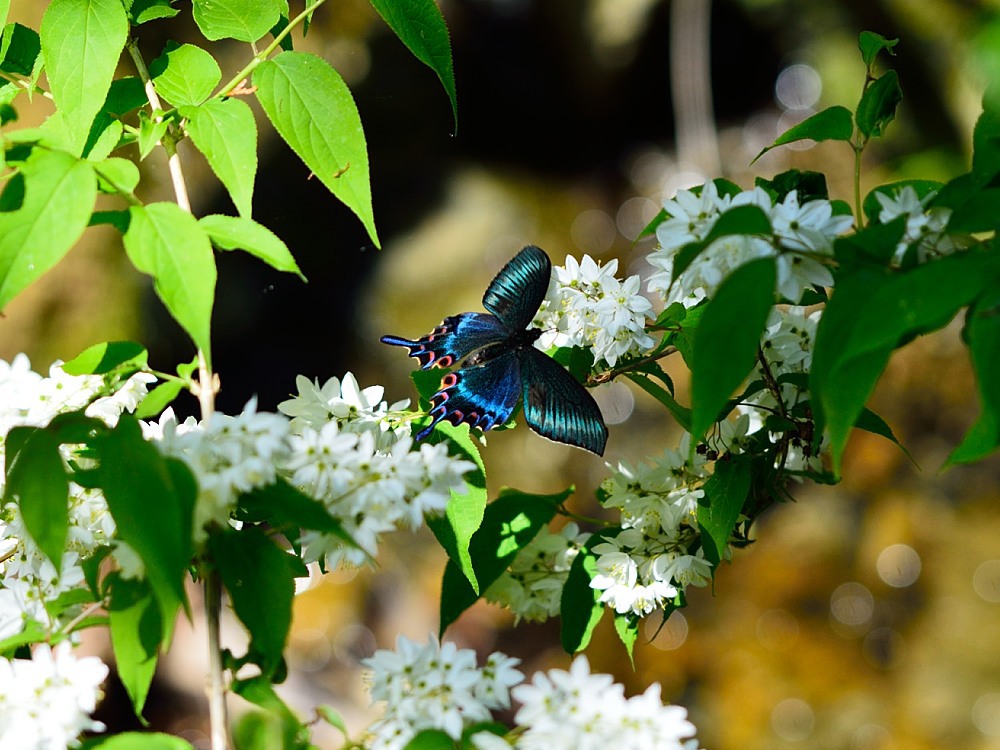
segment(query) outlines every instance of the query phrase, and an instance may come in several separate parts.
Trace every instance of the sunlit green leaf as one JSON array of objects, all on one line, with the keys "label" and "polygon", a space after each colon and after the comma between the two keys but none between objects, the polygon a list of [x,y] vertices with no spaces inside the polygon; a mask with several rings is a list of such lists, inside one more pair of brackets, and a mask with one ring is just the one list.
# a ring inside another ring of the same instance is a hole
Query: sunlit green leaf
[{"label": "sunlit green leaf", "polygon": [[268,229],[248,218],[214,214],[204,217],[198,221],[210,238],[213,245],[223,250],[241,249],[258,258],[277,270],[294,273],[305,280],[294,259],[284,242]]},{"label": "sunlit green leaf", "polygon": [[213,171],[226,188],[240,215],[249,219],[252,212],[252,202],[257,165],[257,132],[255,119],[248,103],[235,98],[223,99],[212,99],[197,107],[183,107],[180,111],[181,115],[188,119],[187,131],[197,149],[204,155]]},{"label": "sunlit green leaf", "polygon": [[221,71],[218,64],[210,53],[192,44],[178,45],[169,41],[164,52],[149,64],[149,72],[159,96],[176,107],[187,105],[198,105],[208,99],[221,79]]},{"label": "sunlit green leaf", "polygon": [[111,640],[114,651],[117,672],[131,701],[136,716],[141,716],[156,667],[163,628],[161,614],[149,583],[145,579],[131,580],[115,574],[111,584],[111,600],[109,608],[109,616]]},{"label": "sunlit green leaf", "polygon": [[140,368],[146,365],[147,359],[147,353],[145,347],[137,343],[128,341],[98,343],[91,346],[64,364],[62,368],[67,374],[74,375],[97,374],[105,374],[124,365],[133,368]]},{"label": "sunlit green leaf", "polygon": [[196,23],[204,36],[211,41],[229,38],[245,42],[255,42],[266,34],[278,22],[281,12],[279,0],[193,0],[193,15]]},{"label": "sunlit green leaf", "polygon": [[74,152],[80,155],[87,141],[92,122],[104,103],[127,38],[129,25],[125,10],[120,0],[51,0],[41,21],[40,38],[50,90],[65,123]]},{"label": "sunlit green leaf", "polygon": [[258,98],[265,112],[277,131],[322,183],[358,216],[375,244],[379,245],[372,209],[368,153],[360,118],[351,93],[338,73],[325,61],[314,55],[301,52],[284,52],[257,67],[253,77]]},{"label": "sunlit green leaf", "polygon": [[[17,502],[24,526],[38,547],[59,569],[66,544],[68,524],[69,481],[59,449],[59,439],[49,430],[25,427],[12,429],[7,441],[5,502]],[[20,445],[14,453],[13,445]]]}]

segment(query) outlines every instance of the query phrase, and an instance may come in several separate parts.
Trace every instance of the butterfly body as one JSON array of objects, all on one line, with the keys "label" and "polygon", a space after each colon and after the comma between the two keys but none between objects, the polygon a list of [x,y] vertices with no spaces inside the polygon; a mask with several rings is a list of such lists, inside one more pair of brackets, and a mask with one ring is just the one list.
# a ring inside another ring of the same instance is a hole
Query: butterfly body
[{"label": "butterfly body", "polygon": [[430,399],[432,423],[415,436],[419,440],[427,436],[438,422],[445,419],[456,425],[466,423],[485,431],[506,422],[521,399],[528,426],[547,438],[603,454],[608,432],[594,399],[562,366],[533,346],[542,331],[528,327],[546,294],[552,265],[545,252],[534,246],[527,246],[505,265],[489,285],[482,300],[487,313],[469,312],[445,318],[432,332],[417,340],[385,335],[381,342],[407,347],[409,355],[417,359],[422,369],[459,367],[442,378],[440,388]]}]

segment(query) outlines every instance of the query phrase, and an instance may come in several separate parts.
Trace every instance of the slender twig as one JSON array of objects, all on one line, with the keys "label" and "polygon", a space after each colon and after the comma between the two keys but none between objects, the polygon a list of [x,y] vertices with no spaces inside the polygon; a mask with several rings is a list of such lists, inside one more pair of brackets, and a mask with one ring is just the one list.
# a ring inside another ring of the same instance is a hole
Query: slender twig
[{"label": "slender twig", "polygon": [[[209,679],[208,692],[211,750],[228,750],[228,717],[226,701],[227,688],[225,679],[221,643],[221,601],[222,591],[221,580],[216,570],[209,569],[204,579],[205,613],[208,632],[209,662]],[[176,145],[182,136],[175,124],[170,123],[161,143],[167,153],[169,170],[177,204],[184,210],[191,214],[191,205],[182,166]],[[198,349],[199,379],[197,394],[201,408],[202,421],[208,420],[214,412],[214,399],[218,384],[217,378],[212,372],[207,353]],[[135,39],[130,39],[126,45],[133,60],[150,104],[155,113],[162,113],[162,106]],[[163,114],[155,114],[160,121]]]},{"label": "slender twig", "polygon": [[216,96],[226,96],[239,86],[261,62],[265,61],[272,52],[277,49],[283,39],[297,26],[302,23],[319,7],[327,0],[314,0],[298,15],[289,21],[288,25],[262,50],[254,55],[250,62],[217,92]]},{"label": "slender twig", "polygon": [[63,626],[60,631],[67,634],[72,633],[74,628],[88,617],[107,606],[107,601],[103,600],[92,603],[79,614]]},{"label": "slender twig", "polygon": [[52,94],[48,91],[19,76],[11,74],[6,72],[0,71],[0,80],[5,80],[21,87],[33,94],[39,94],[44,97],[53,100]]}]

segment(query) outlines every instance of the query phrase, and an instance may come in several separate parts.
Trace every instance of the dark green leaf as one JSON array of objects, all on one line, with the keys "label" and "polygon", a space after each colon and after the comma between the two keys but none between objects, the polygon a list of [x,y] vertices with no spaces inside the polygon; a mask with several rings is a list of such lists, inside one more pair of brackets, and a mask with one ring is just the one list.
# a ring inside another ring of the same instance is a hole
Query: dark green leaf
[{"label": "dark green leaf", "polygon": [[[24,525],[34,542],[59,571],[66,543],[68,523],[69,480],[59,449],[59,438],[50,430],[16,426],[10,431],[7,440],[5,501],[18,503]],[[13,446],[19,446],[15,453],[11,452]]]},{"label": "dark green leaf", "polygon": [[403,750],[455,750],[456,746],[456,742],[446,732],[436,729],[426,729],[417,733],[403,748]]},{"label": "dark green leaf", "polygon": [[197,487],[189,470],[179,461],[163,457],[156,447],[144,439],[138,424],[131,416],[123,415],[116,427],[97,443],[100,465],[96,475],[116,523],[118,536],[136,551],[146,567],[146,575],[159,605],[162,618],[165,644],[178,609],[186,603],[184,580],[192,554],[193,512]]},{"label": "dark green leaf", "polygon": [[127,341],[116,341],[96,344],[88,348],[64,364],[62,368],[68,375],[106,374],[118,368],[140,369],[147,364],[147,353],[145,348],[138,343]]},{"label": "dark green leaf", "polygon": [[173,317],[177,320],[210,362],[210,325],[216,278],[215,261],[208,236],[191,214],[183,210],[176,203],[164,202],[130,207],[131,216],[129,228],[124,237],[125,249],[130,259],[138,270],[153,276],[155,290]]},{"label": "dark green leaf", "polygon": [[296,274],[304,281],[306,281],[285,243],[267,228],[248,218],[214,214],[202,218],[198,221],[215,246],[223,250],[241,249],[258,258],[277,270]]},{"label": "dark green leaf", "polygon": [[34,149],[17,176],[9,180],[0,200],[0,311],[25,288],[55,265],[77,241],[88,224],[97,194],[97,179],[90,164],[78,160],[66,154],[42,149]]},{"label": "dark green leaf", "polygon": [[431,68],[438,76],[451,102],[456,129],[458,121],[456,89],[448,30],[440,10],[434,0],[371,0],[371,4],[401,40],[419,60]]},{"label": "dark green leaf", "polygon": [[279,477],[273,484],[242,494],[239,500],[239,512],[242,519],[252,523],[265,523],[274,528],[282,530],[293,529],[306,529],[334,535],[352,546],[357,546],[338,520],[330,515],[323,503],[303,493]]},{"label": "dark green leaf", "polygon": [[822,199],[826,200],[829,196],[825,177],[822,173],[792,169],[777,175],[770,180],[760,177],[755,178],[755,185],[767,191],[775,203],[782,202],[791,191],[796,191],[800,206],[811,200]]},{"label": "dark green leaf", "polygon": [[859,34],[859,46],[866,68],[870,70],[879,52],[884,50],[891,55],[895,54],[893,50],[899,40],[898,39],[888,39],[877,33],[865,30]]},{"label": "dark green leaf", "polygon": [[753,260],[734,270],[722,283],[714,296],[707,304],[694,338],[691,361],[692,435],[698,440],[720,416],[720,410],[753,368],[763,330],[774,301],[776,270],[773,257]]},{"label": "dark green leaf", "polygon": [[178,45],[172,41],[167,43],[163,53],[149,64],[149,72],[159,96],[176,107],[187,105],[199,105],[211,96],[214,89],[221,81],[221,71],[218,64],[210,53],[192,44]]},{"label": "dark green leaf", "polygon": [[31,75],[34,69],[41,51],[39,36],[37,32],[18,23],[12,23],[4,26],[0,40],[0,71],[27,77]]},{"label": "dark green leaf", "polygon": [[563,588],[560,607],[562,623],[561,638],[562,648],[571,655],[585,649],[589,643],[593,632],[606,610],[605,605],[600,602],[601,592],[591,587],[590,583],[597,573],[596,564],[596,557],[592,550],[594,546],[605,542],[610,535],[606,532],[593,534],[573,560],[567,580]]},{"label": "dark green leaf", "polygon": [[265,674],[270,675],[280,665],[290,626],[296,577],[305,577],[309,573],[300,559],[279,548],[272,539],[257,527],[247,527],[238,531],[229,527],[209,538],[209,549],[232,603],[233,609],[250,634],[250,652],[259,656],[257,662]]},{"label": "dark green leaf", "polygon": [[336,71],[320,57],[302,52],[284,52],[258,66],[253,77],[258,99],[271,122],[282,137],[323,184],[358,216],[374,243],[379,246],[372,208],[367,146],[359,114],[349,89]]},{"label": "dark green leaf", "polygon": [[903,274],[865,269],[840,278],[818,327],[810,383],[818,430],[829,429],[834,474],[838,473],[841,459],[850,429],[856,422],[893,349],[911,337],[945,326],[960,308],[968,304],[986,288],[995,283],[1000,272],[1000,260],[992,253],[971,250],[929,262]]},{"label": "dark green leaf", "polygon": [[874,81],[864,92],[858,105],[856,116],[858,130],[866,139],[883,135],[888,124],[894,119],[897,106],[903,98],[896,71],[890,70]]},{"label": "dark green leaf", "polygon": [[704,497],[698,502],[697,519],[702,532],[702,543],[706,558],[715,568],[724,556],[728,544],[751,487],[751,460],[747,454],[730,455],[716,462],[714,472],[704,485]]},{"label": "dark green leaf", "polygon": [[188,118],[187,130],[194,144],[205,157],[213,171],[226,188],[241,217],[249,219],[252,212],[252,202],[257,163],[257,132],[255,119],[248,103],[235,98],[223,99],[212,99],[197,107],[185,107],[180,110],[181,115]]},{"label": "dark green leaf", "polygon": [[996,231],[1000,226],[1000,188],[987,188],[976,193],[955,208],[948,222],[947,231],[959,233],[974,233]]},{"label": "dark green leaf", "polygon": [[126,41],[129,26],[127,16],[120,0],[50,0],[40,24],[40,39],[51,93],[65,124],[71,147],[76,155],[82,153],[93,121],[105,100]]},{"label": "dark green leaf", "polygon": [[655,235],[657,227],[670,217],[664,208],[661,208],[653,218],[639,233],[633,242],[633,245],[642,239],[646,237]]},{"label": "dark green leaf", "polygon": [[983,111],[976,123],[973,134],[972,177],[978,185],[985,185],[1000,172],[1000,83],[995,82],[987,88],[983,98]]},{"label": "dark green leaf", "polygon": [[886,224],[874,223],[855,233],[836,238],[834,242],[834,253],[839,265],[837,276],[848,274],[860,267],[872,267],[885,268],[890,265],[905,231],[907,220],[905,216],[900,216]]},{"label": "dark green leaf", "polygon": [[680,405],[674,398],[671,393],[654,382],[648,375],[638,372],[626,373],[626,377],[652,396],[668,409],[680,426],[689,431],[691,424],[691,410]]},{"label": "dark green leaf", "polygon": [[786,131],[781,135],[770,145],[757,154],[753,161],[757,160],[773,148],[793,142],[810,139],[818,142],[828,140],[850,141],[853,134],[853,125],[851,113],[847,108],[840,106],[834,106],[823,110],[809,117]]},{"label": "dark green leaf", "polygon": [[228,38],[250,43],[255,42],[265,35],[279,20],[281,13],[281,6],[278,0],[193,0],[193,15],[196,23],[204,36],[212,41]]},{"label": "dark green leaf", "polygon": [[136,716],[142,720],[142,713],[158,660],[159,645],[163,636],[163,621],[150,585],[146,580],[131,580],[114,573],[110,584],[111,598],[109,614],[111,638],[118,674],[130,698]]},{"label": "dark green leaf", "polygon": [[980,415],[961,442],[948,458],[947,464],[964,463],[979,460],[995,450],[1000,443],[1000,381],[995,375],[1000,371],[1000,296],[995,288],[986,291],[970,309],[966,322],[964,335],[976,375],[980,405]]},{"label": "dark green leaf", "polygon": [[864,408],[855,423],[855,427],[880,436],[885,438],[897,445],[904,454],[913,461],[913,457],[909,452],[895,436],[890,426],[879,415],[867,408]]},{"label": "dark green leaf", "polygon": [[[469,547],[471,563],[480,592],[488,588],[507,568],[517,553],[533,540],[539,531],[552,520],[558,506],[571,494],[572,489],[553,495],[534,495],[506,488],[499,497],[487,506],[481,525],[472,537]],[[453,560],[449,560],[444,573],[441,602],[441,633],[480,597],[474,590],[467,577]]]}]

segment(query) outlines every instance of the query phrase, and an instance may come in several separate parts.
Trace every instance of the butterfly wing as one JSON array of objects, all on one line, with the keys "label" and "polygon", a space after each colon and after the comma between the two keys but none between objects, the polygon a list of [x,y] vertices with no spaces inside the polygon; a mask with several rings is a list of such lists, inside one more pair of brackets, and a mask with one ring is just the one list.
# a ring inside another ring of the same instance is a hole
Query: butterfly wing
[{"label": "butterfly wing", "polygon": [[599,409],[592,396],[559,363],[533,347],[526,347],[515,352],[519,361],[523,390],[525,419],[531,428],[541,435],[552,440],[580,447],[599,455],[603,455],[608,433]]},{"label": "butterfly wing", "polygon": [[381,337],[380,342],[407,347],[409,356],[418,358],[421,369],[428,369],[435,366],[449,368],[473,351],[487,345],[501,342],[509,335],[509,331],[499,319],[490,314],[469,312],[445,318],[432,332],[415,341],[389,335]]},{"label": "butterfly wing", "polygon": [[518,358],[513,351],[508,350],[485,362],[449,373],[442,378],[440,390],[432,397],[429,413],[433,418],[433,422],[414,437],[420,441],[429,434],[437,423],[445,419],[457,426],[463,422],[485,431],[508,420],[521,395],[521,378]]},{"label": "butterfly wing", "polygon": [[510,332],[516,332],[524,329],[530,324],[544,297],[548,288],[551,274],[551,262],[545,252],[536,246],[530,245],[525,247],[503,267],[489,285],[483,297],[483,306],[506,326]]}]

